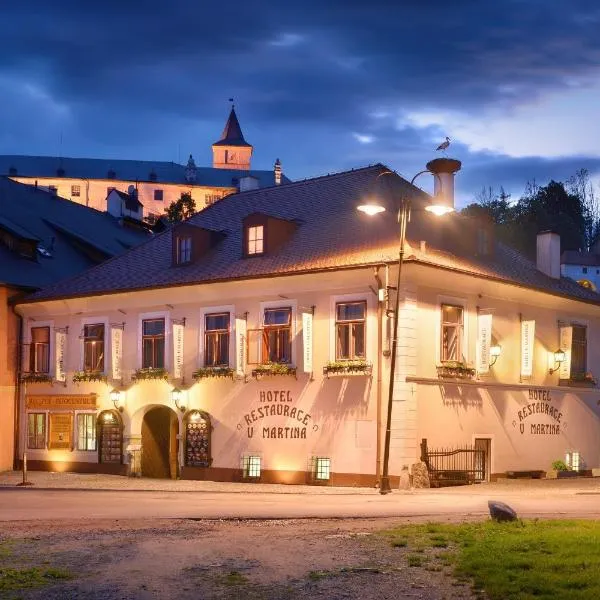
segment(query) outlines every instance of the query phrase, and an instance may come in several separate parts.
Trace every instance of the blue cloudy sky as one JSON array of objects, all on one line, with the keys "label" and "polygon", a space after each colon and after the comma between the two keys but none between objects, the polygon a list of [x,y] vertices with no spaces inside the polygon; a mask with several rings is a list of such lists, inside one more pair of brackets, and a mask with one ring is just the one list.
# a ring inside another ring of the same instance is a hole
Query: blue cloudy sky
[{"label": "blue cloudy sky", "polygon": [[102,2],[24,0],[4,4],[0,9],[0,153],[178,160],[192,152],[198,164],[210,164],[210,143],[218,139],[228,111],[228,98],[233,96],[246,139],[255,146],[253,167],[270,169],[278,156],[288,177],[297,179],[381,161],[408,178],[422,168],[446,134],[452,139],[450,155],[464,161],[457,183],[463,205],[483,186],[504,186],[517,197],[529,179],[543,185],[551,178],[563,180],[584,166],[600,181],[600,4],[595,0],[369,0],[319,0],[196,2],[188,0],[106,0]]}]

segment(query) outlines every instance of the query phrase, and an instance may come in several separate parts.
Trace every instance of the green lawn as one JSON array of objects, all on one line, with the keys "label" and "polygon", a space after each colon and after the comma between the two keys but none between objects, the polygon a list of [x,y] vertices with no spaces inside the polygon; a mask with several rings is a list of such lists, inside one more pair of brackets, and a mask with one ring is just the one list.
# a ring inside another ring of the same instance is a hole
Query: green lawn
[{"label": "green lawn", "polygon": [[[472,581],[475,589],[484,591],[491,600],[551,599],[556,600],[600,600],[600,521],[539,521],[535,520],[506,523],[485,522],[454,525],[440,525],[436,524],[405,526],[384,533],[390,537],[392,545],[404,551],[408,566],[419,566],[433,571],[445,568],[459,579]],[[422,560],[416,560],[415,553],[420,553]]]}]

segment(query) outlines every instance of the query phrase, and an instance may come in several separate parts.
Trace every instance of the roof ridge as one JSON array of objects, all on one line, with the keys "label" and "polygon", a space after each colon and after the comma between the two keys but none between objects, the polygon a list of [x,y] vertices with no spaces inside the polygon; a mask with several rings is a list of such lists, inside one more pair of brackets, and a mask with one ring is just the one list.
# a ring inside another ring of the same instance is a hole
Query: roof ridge
[{"label": "roof ridge", "polygon": [[165,160],[147,160],[124,158],[104,158],[80,156],[66,156],[44,155],[34,155],[12,154],[0,154],[0,157],[6,157],[25,158],[30,159],[34,158],[51,159],[56,159],[57,161],[68,160],[102,161],[110,162],[115,161],[123,162],[124,161],[140,163],[157,164],[165,164],[179,166],[185,169],[185,165],[173,161]]}]

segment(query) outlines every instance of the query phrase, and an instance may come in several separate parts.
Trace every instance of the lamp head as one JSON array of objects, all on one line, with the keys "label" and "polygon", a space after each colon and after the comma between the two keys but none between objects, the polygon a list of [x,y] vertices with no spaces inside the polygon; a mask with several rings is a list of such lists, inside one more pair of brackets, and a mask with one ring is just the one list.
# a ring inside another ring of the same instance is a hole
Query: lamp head
[{"label": "lamp head", "polygon": [[384,206],[373,202],[357,206],[357,210],[358,210],[370,216],[373,216],[382,212],[386,210]]},{"label": "lamp head", "polygon": [[449,213],[454,212],[453,208],[447,205],[439,204],[430,204],[425,207],[425,210],[437,216],[443,216]]},{"label": "lamp head", "polygon": [[113,403],[115,408],[121,412],[123,412],[124,409],[122,401],[122,392],[117,389],[112,389],[109,395],[110,399]]},{"label": "lamp head", "polygon": [[559,349],[554,353],[554,358],[556,362],[561,363],[565,360],[565,353],[563,350]]},{"label": "lamp head", "polygon": [[183,413],[186,409],[185,403],[183,399],[184,397],[184,392],[178,388],[174,388],[171,392],[171,397],[177,408],[179,410]]}]

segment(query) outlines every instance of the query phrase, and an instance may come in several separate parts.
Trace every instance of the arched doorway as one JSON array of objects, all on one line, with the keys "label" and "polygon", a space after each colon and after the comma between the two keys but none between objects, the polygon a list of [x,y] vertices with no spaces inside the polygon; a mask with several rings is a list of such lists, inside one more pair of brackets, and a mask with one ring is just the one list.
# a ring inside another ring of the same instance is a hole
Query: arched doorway
[{"label": "arched doorway", "polygon": [[177,441],[178,427],[178,418],[173,410],[164,406],[159,406],[149,410],[144,416],[141,429],[142,445],[141,468],[142,476],[154,478],[176,478],[178,474],[178,445]]}]

